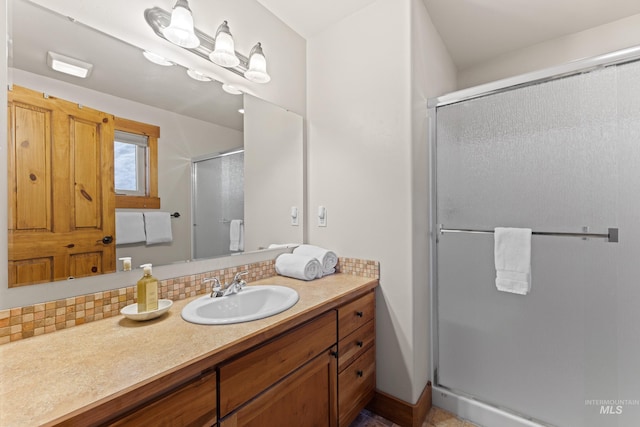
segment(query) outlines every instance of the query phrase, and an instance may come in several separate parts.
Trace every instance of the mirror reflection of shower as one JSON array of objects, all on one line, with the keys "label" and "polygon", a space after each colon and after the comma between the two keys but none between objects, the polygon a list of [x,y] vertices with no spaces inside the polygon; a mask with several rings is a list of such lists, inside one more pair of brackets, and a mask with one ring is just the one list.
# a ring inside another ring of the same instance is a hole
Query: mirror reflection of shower
[{"label": "mirror reflection of shower", "polygon": [[242,252],[244,247],[244,150],[240,149],[224,153],[199,157],[192,161],[192,172],[193,252],[193,259],[216,257]]}]

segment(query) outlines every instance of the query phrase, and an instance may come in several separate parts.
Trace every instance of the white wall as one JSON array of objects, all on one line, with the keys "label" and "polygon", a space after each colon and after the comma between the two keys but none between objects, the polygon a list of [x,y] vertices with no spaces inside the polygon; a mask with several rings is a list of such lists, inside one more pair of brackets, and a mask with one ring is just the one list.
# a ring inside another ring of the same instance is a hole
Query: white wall
[{"label": "white wall", "polygon": [[458,89],[461,89],[529,72],[534,71],[580,59],[592,57],[629,47],[640,45],[640,14],[638,14],[607,24],[552,40],[506,54],[464,70],[460,70],[458,76]]},{"label": "white wall", "polygon": [[425,97],[438,95],[454,87],[453,66],[428,18],[423,6],[412,0],[379,0],[307,40],[308,146],[308,209],[312,214],[320,204],[327,208],[328,227],[319,229],[314,215],[310,214],[309,242],[335,250],[340,255],[381,261],[381,277],[377,300],[377,380],[379,389],[411,403],[415,402],[425,386],[428,374],[428,288],[424,265],[428,262],[426,226],[428,208],[426,189]]},{"label": "white wall", "polygon": [[[249,95],[244,96],[245,120],[244,125],[245,169],[244,179],[245,191],[245,250],[250,251],[268,247],[272,243],[303,243],[304,212],[303,163],[303,120],[301,116],[277,106]],[[291,225],[290,207],[298,207],[298,226]]]}]

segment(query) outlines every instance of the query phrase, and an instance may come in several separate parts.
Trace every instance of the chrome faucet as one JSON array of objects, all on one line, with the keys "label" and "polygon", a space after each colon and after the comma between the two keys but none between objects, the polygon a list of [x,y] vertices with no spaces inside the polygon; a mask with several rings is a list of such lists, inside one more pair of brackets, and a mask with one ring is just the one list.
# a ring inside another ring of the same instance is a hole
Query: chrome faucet
[{"label": "chrome faucet", "polygon": [[226,285],[222,285],[217,277],[209,278],[204,278],[201,283],[213,282],[212,288],[210,296],[212,298],[221,297],[239,293],[247,284],[246,281],[242,279],[242,276],[247,275],[249,271],[244,271],[236,274],[233,280],[230,284]]},{"label": "chrome faucet", "polygon": [[244,271],[236,274],[233,280],[226,288],[222,296],[226,296],[239,293],[247,284],[245,280],[241,279],[241,277],[248,274],[248,271]]}]

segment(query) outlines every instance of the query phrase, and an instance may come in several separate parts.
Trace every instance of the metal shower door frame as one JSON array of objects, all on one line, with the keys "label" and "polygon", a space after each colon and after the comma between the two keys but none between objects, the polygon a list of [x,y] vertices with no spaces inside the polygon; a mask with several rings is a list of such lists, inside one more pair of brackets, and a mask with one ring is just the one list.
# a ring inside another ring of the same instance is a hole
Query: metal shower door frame
[{"label": "metal shower door frame", "polygon": [[[429,160],[430,198],[429,220],[430,226],[430,272],[429,276],[431,321],[430,334],[430,369],[433,386],[439,387],[461,396],[471,398],[484,404],[493,405],[474,396],[464,394],[456,390],[452,390],[440,384],[438,376],[439,355],[438,276],[438,250],[439,228],[437,214],[437,110],[440,107],[546,82],[578,74],[585,73],[603,68],[640,60],[640,46],[629,48],[548,68],[450,93],[439,97],[427,99],[427,107]],[[523,414],[506,411],[523,418],[530,418]]]}]

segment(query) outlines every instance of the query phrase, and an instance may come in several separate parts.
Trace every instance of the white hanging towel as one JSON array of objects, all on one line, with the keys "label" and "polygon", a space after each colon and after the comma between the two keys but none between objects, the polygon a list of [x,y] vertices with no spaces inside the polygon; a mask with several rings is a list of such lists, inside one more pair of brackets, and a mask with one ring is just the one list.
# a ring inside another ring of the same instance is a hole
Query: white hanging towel
[{"label": "white hanging towel", "polygon": [[494,255],[496,274],[496,286],[499,291],[508,292],[523,295],[527,295],[531,288],[531,238],[532,230],[523,228],[503,228],[499,227],[494,229]]},{"label": "white hanging towel", "polygon": [[169,212],[144,212],[146,239],[146,244],[149,245],[172,242],[172,238],[171,217]]},{"label": "white hanging towel", "polygon": [[280,255],[276,258],[275,267],[276,272],[280,275],[308,281],[322,276],[322,268],[318,260],[314,257],[289,253],[285,253]]},{"label": "white hanging towel", "polygon": [[311,256],[314,257],[319,261],[322,266],[322,274],[326,275],[334,273],[338,261],[338,257],[334,252],[317,246],[311,245],[301,245],[292,251],[296,254]]},{"label": "white hanging towel", "polygon": [[140,212],[116,212],[116,217],[115,221],[116,229],[116,245],[120,245],[127,244],[144,242],[146,240],[143,214]]},{"label": "white hanging towel", "polygon": [[230,251],[244,251],[244,229],[243,220],[238,219],[230,220]]}]

